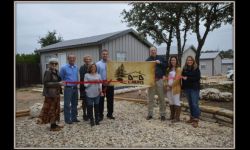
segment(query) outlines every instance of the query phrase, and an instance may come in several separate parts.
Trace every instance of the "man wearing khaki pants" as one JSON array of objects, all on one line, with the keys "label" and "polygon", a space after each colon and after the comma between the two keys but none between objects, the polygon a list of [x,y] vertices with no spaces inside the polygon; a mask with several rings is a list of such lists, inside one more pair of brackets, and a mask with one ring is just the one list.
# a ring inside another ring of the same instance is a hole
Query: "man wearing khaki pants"
[{"label": "man wearing khaki pants", "polygon": [[159,108],[160,116],[161,121],[164,121],[166,118],[166,104],[164,98],[163,78],[164,77],[166,73],[165,71],[167,66],[166,61],[165,62],[162,56],[157,55],[157,51],[156,47],[150,47],[150,56],[145,60],[148,61],[153,61],[156,63],[155,72],[155,85],[149,88],[148,95],[148,115],[146,119],[149,120],[153,118],[154,99],[154,95],[158,95],[159,101]]}]

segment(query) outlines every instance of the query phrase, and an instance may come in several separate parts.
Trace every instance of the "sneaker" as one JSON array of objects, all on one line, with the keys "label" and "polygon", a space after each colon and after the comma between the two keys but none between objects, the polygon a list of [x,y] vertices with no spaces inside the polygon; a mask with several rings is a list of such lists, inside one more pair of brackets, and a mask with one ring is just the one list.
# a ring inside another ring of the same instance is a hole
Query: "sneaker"
[{"label": "sneaker", "polygon": [[152,116],[148,116],[147,115],[146,120],[149,120],[153,118]]},{"label": "sneaker", "polygon": [[167,120],[166,119],[165,116],[161,116],[160,120],[163,121]]}]

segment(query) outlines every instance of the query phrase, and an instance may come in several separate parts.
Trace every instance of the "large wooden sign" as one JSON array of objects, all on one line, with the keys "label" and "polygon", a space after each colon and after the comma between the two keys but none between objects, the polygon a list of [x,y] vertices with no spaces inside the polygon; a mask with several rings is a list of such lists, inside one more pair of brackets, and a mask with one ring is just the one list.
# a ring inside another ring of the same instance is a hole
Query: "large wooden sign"
[{"label": "large wooden sign", "polygon": [[131,85],[142,86],[153,86],[155,83],[155,62],[114,62],[112,61],[107,63],[107,80],[118,81],[116,82],[111,82],[112,85],[125,86]]}]

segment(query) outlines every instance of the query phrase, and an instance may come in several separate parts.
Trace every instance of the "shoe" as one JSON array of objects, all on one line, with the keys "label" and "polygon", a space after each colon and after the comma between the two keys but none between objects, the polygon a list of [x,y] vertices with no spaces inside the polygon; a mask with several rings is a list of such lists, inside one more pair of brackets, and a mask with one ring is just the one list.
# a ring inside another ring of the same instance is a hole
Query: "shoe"
[{"label": "shoe", "polygon": [[95,124],[98,125],[99,125],[99,121],[96,121]]},{"label": "shoe", "polygon": [[193,122],[194,120],[194,118],[190,116],[190,119],[187,121],[185,122],[189,124]]},{"label": "shoe", "polygon": [[50,131],[60,131],[61,129],[61,127],[55,126],[57,127],[50,128]]},{"label": "shoe", "polygon": [[65,127],[62,125],[57,125],[56,123],[56,127],[61,128]]},{"label": "shoe", "polygon": [[149,120],[153,118],[152,116],[148,116],[147,115],[146,120]]},{"label": "shoe", "polygon": [[103,120],[103,117],[99,117],[99,122]]},{"label": "shoe", "polygon": [[74,120],[71,121],[73,122],[80,122],[80,120],[76,119]]},{"label": "shoe", "polygon": [[165,116],[161,116],[160,120],[163,121],[167,120],[166,119]]},{"label": "shoe", "polygon": [[107,116],[108,119],[115,119],[115,117],[111,116]]},{"label": "shoe", "polygon": [[91,121],[90,119],[90,123],[91,127],[95,125],[93,118]]},{"label": "shoe", "polygon": [[42,124],[42,119],[38,118],[36,121],[36,124]]},{"label": "shoe", "polygon": [[88,121],[89,119],[87,115],[84,115],[83,118],[84,121]]},{"label": "shoe", "polygon": [[195,129],[196,127],[197,129],[198,125],[199,120],[198,119],[194,119],[192,123],[192,125]]},{"label": "shoe", "polygon": [[71,122],[64,122],[67,124],[72,124],[74,122],[69,121]]}]

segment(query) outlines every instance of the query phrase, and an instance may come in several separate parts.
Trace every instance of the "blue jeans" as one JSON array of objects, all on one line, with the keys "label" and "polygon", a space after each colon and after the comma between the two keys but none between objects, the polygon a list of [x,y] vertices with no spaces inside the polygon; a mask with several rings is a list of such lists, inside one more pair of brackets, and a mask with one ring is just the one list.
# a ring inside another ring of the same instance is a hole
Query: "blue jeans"
[{"label": "blue jeans", "polygon": [[200,114],[199,101],[199,90],[189,89],[185,89],[185,93],[188,100],[190,110],[191,114],[192,117],[195,118],[199,118]]},{"label": "blue jeans", "polygon": [[77,119],[77,113],[78,97],[78,91],[77,87],[73,87],[65,86],[64,91],[64,118],[66,123],[69,123]]},{"label": "blue jeans", "polygon": [[96,105],[99,104],[100,98],[100,96],[95,97],[91,98],[87,96],[86,95],[87,101],[87,105],[90,106]]}]

